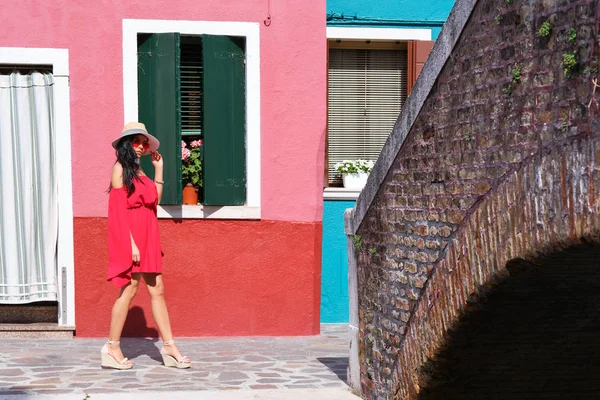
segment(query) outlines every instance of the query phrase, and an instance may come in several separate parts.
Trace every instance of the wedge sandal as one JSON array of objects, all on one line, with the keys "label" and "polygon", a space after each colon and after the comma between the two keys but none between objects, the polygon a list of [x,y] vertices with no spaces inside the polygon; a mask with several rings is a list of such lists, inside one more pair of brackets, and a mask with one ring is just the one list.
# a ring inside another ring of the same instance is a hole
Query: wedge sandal
[{"label": "wedge sandal", "polygon": [[101,352],[101,367],[105,369],[109,369],[126,370],[133,368],[133,364],[126,362],[128,361],[127,357],[120,361],[115,360],[108,352],[108,345],[119,345],[121,341],[114,341],[108,340],[106,344],[102,347]]},{"label": "wedge sandal", "polygon": [[182,356],[179,360],[172,356],[167,354],[164,349],[164,345],[172,345],[176,342],[173,340],[168,341],[164,341],[163,346],[160,351],[163,361],[164,365],[167,367],[172,367],[180,369],[191,368],[191,361],[187,356]]}]

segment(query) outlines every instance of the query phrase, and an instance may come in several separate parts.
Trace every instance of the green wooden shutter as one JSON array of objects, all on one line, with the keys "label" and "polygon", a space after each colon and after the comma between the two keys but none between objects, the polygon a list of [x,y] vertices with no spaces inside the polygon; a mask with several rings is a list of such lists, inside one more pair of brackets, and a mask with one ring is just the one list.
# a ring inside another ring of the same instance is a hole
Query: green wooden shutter
[{"label": "green wooden shutter", "polygon": [[[160,140],[160,152],[164,158],[164,186],[161,204],[181,204],[182,200],[181,165],[181,126],[180,112],[181,108],[180,89],[180,33],[162,33],[160,34],[142,35],[138,36],[138,113],[139,121],[145,124],[149,132]],[[154,170],[149,157],[143,157],[141,163],[143,169],[151,178],[154,174]]]},{"label": "green wooden shutter", "polygon": [[203,106],[204,163],[203,167],[204,179],[204,205],[245,205],[246,184],[245,167],[245,64],[244,45],[241,39],[223,36],[203,35],[203,85],[204,89]]}]

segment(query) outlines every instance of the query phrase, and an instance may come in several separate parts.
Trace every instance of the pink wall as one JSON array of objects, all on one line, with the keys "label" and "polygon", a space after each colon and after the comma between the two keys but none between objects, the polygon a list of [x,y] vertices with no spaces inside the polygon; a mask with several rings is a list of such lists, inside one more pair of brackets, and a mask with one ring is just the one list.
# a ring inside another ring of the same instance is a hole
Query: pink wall
[{"label": "pink wall", "polygon": [[262,24],[268,13],[268,0],[241,0],[237,1],[207,0],[201,3],[190,0],[177,1],[153,0],[144,2],[56,0],[52,2],[30,0],[14,8],[3,8],[0,18],[2,29],[0,47],[44,47],[69,49],[71,97],[71,127],[73,166],[74,215],[78,217],[105,216],[107,207],[106,190],[114,157],[110,141],[119,135],[123,122],[122,46],[122,22],[123,18],[261,22],[261,96],[262,218],[266,220],[320,221],[322,216],[323,157],[326,120],[326,69],[325,0],[280,0],[271,2],[272,25],[268,28]]}]

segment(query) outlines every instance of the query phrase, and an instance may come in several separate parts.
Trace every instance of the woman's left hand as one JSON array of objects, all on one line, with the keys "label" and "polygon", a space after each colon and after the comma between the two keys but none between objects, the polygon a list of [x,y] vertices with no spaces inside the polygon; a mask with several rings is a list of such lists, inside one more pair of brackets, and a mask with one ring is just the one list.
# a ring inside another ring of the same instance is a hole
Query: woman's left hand
[{"label": "woman's left hand", "polygon": [[162,168],[163,166],[163,159],[161,155],[161,154],[156,151],[152,153],[151,152],[151,157],[152,163],[155,168]]}]

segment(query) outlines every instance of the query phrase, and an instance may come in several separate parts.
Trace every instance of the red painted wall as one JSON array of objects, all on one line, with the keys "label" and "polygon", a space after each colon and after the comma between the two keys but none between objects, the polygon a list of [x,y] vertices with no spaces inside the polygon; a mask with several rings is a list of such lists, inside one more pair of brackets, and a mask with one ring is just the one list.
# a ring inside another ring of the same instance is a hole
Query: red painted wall
[{"label": "red painted wall", "polygon": [[[300,223],[269,221],[159,220],[164,257],[163,266],[166,299],[175,336],[230,336],[311,335],[319,333],[321,236],[321,223]],[[118,289],[106,281],[107,241],[107,220],[103,218],[74,218],[75,250],[76,313],[77,337],[107,337],[111,307],[118,294]],[[142,284],[133,303],[123,336],[158,336],[152,317],[149,295]]]}]

